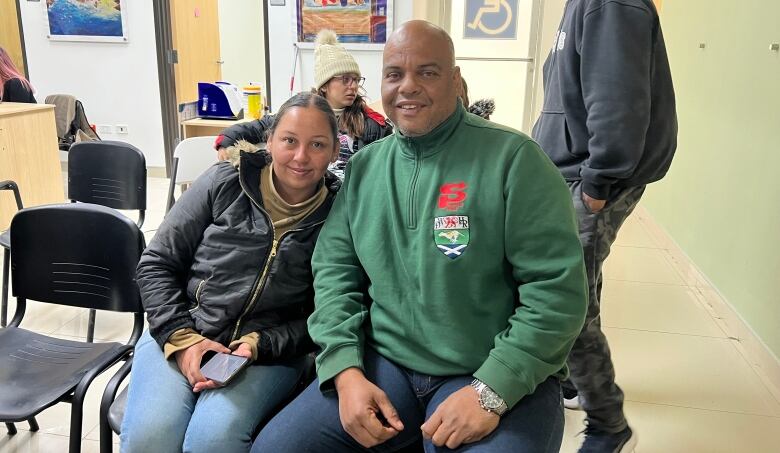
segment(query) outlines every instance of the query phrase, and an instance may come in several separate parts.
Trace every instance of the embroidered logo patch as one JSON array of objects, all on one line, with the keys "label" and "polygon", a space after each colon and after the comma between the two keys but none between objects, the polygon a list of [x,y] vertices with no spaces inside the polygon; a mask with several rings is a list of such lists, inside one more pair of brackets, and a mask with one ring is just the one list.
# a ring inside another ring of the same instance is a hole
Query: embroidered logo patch
[{"label": "embroidered logo patch", "polygon": [[470,235],[468,216],[443,216],[434,218],[434,240],[437,247],[445,256],[454,259],[462,255],[469,243]]},{"label": "embroidered logo patch", "polygon": [[440,195],[438,201],[438,208],[452,211],[456,211],[462,207],[467,196],[465,191],[467,187],[466,182],[459,182],[455,183],[449,183],[443,184],[440,188]]}]

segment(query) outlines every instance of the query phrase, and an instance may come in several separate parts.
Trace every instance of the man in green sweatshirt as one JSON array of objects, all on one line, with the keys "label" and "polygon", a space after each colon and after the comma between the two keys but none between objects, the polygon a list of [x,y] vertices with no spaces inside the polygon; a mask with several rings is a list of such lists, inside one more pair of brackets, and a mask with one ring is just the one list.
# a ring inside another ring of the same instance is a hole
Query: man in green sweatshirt
[{"label": "man in green sweatshirt", "polygon": [[468,445],[470,451],[511,452],[557,452],[562,441],[563,419],[559,379],[566,375],[565,360],[584,320],[587,297],[584,267],[570,195],[561,175],[536,144],[523,134],[467,113],[456,98],[461,74],[455,65],[452,41],[444,31],[424,21],[410,21],[395,31],[386,44],[383,60],[382,93],[384,109],[396,127],[396,134],[371,144],[350,160],[341,191],[320,234],[312,262],[315,279],[315,311],[309,320],[309,333],[322,350],[317,359],[318,380],[267,425],[254,444],[254,451],[297,452],[396,451],[423,438],[427,452]]}]

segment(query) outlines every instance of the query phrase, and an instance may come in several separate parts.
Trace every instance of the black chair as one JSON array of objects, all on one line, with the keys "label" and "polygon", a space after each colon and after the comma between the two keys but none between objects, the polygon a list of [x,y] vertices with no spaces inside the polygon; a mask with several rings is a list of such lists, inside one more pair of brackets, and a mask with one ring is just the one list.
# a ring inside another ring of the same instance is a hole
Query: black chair
[{"label": "black chair", "polygon": [[[93,203],[116,209],[139,210],[138,227],[142,227],[145,218],[147,183],[147,174],[145,158],[142,152],[130,144],[116,141],[92,141],[75,143],[70,148],[68,156],[68,198],[75,202]],[[95,311],[91,310],[89,315],[87,341],[92,341],[94,335]]]},{"label": "black chair", "polygon": [[[10,435],[16,433],[13,423],[29,420],[33,429],[34,415],[59,402],[72,403],[69,448],[70,453],[79,452],[81,447],[83,404],[87,390],[94,378],[119,361],[129,357],[143,330],[143,310],[135,276],[135,270],[145,245],[143,234],[131,220],[114,210],[98,205],[77,203],[41,206],[23,210],[16,214],[11,225],[11,259],[13,292],[17,300],[16,312],[8,327],[0,329],[0,422],[5,422]],[[127,343],[112,342],[96,343],[63,340],[35,333],[19,327],[25,313],[27,299],[48,303],[134,314],[133,330]]]},{"label": "black chair", "polygon": [[[2,301],[0,305],[0,327],[5,327],[7,323],[8,295],[8,289],[10,254],[10,229],[0,233],[0,245],[3,249],[3,263],[2,286]],[[13,192],[17,208],[19,210],[23,209],[23,204],[17,184],[13,181],[7,180],[5,181],[0,181],[0,190],[9,190]]]}]

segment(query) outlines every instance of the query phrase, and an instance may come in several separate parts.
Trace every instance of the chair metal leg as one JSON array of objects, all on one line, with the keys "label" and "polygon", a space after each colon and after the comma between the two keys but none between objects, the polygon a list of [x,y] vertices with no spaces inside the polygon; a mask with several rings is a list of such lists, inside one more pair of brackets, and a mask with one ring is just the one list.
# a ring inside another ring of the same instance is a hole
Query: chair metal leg
[{"label": "chair metal leg", "polygon": [[7,430],[7,434],[10,436],[17,434],[17,430],[14,424],[12,423],[5,423]]},{"label": "chair metal leg", "polygon": [[28,423],[30,427],[30,431],[32,432],[36,432],[39,430],[39,426],[35,417],[31,417],[33,418],[28,419]]},{"label": "chair metal leg", "polygon": [[100,453],[112,453],[113,449],[113,432],[106,419],[102,415],[99,424],[99,449]]},{"label": "chair metal leg", "polygon": [[170,210],[175,201],[174,198],[174,194],[176,183],[176,178],[178,167],[178,163],[179,159],[174,156],[171,174],[169,183],[169,187],[166,206],[165,213],[167,214]]},{"label": "chair metal leg", "polygon": [[5,327],[7,324],[8,298],[9,282],[10,253],[10,249],[4,249],[3,256],[2,290],[2,303],[0,306],[0,327]]},{"label": "chair metal leg", "polygon": [[94,338],[95,321],[96,315],[96,310],[90,308],[89,313],[87,336],[86,340],[88,343],[92,343]]},{"label": "chair metal leg", "polygon": [[69,440],[69,453],[80,453],[81,451],[82,428],[83,420],[83,399],[84,395],[81,395],[81,398],[75,397],[71,404],[71,418]]}]

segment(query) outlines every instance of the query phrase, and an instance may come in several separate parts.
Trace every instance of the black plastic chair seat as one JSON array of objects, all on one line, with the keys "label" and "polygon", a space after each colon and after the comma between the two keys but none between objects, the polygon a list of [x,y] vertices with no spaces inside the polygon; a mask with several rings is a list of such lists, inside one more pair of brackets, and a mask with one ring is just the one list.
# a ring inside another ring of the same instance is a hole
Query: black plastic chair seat
[{"label": "black plastic chair seat", "polygon": [[125,411],[127,402],[127,396],[128,390],[126,386],[117,396],[109,408],[108,419],[109,425],[114,432],[120,434],[121,432],[121,426]]},{"label": "black plastic chair seat", "polygon": [[86,343],[66,340],[50,337],[14,327],[8,327],[0,330],[0,380],[3,384],[0,394],[0,420],[14,422],[27,420],[44,409],[58,402],[73,391],[83,377],[90,369],[107,367],[118,359],[121,353],[131,347],[118,343]]},{"label": "black plastic chair seat", "polygon": [[11,247],[10,230],[7,230],[0,233],[0,247],[7,249],[10,249]]}]

